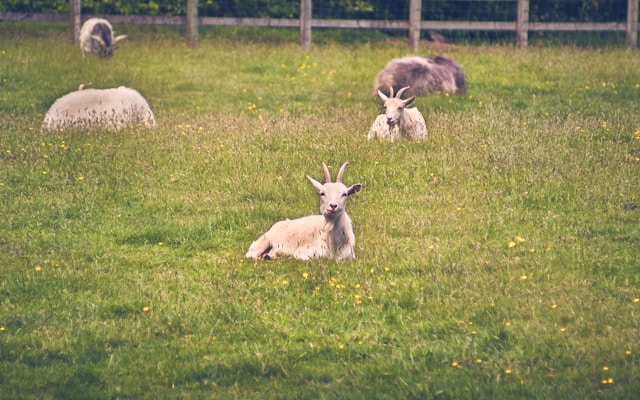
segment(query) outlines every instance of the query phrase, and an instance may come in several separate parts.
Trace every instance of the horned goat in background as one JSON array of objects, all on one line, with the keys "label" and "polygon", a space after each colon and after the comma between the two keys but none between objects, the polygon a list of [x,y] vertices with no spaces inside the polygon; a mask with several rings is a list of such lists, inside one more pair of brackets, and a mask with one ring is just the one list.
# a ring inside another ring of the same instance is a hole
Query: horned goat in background
[{"label": "horned goat in background", "polygon": [[436,56],[427,58],[415,56],[392,59],[378,74],[375,79],[373,95],[380,91],[386,95],[392,97],[387,88],[391,87],[396,91],[403,87],[412,87],[406,94],[410,96],[420,96],[435,93],[465,94],[467,90],[465,76],[459,63],[453,59],[441,56]]},{"label": "horned goat in background", "polygon": [[67,94],[56,100],[45,115],[42,127],[43,131],[50,131],[67,128],[83,129],[87,128],[113,130],[136,126],[151,128],[156,127],[156,121],[153,113],[144,97],[136,90],[122,86],[117,88],[103,89],[85,88],[89,85],[80,85],[79,90]]},{"label": "horned goat in background", "polygon": [[114,32],[112,26],[106,19],[98,18],[89,18],[82,26],[80,33],[80,47],[82,52],[83,60],[86,56],[86,53],[93,53],[97,54],[101,57],[111,56],[114,49],[116,49],[118,43],[127,38],[127,36],[125,35],[114,36]]},{"label": "horned goat in background", "polygon": [[331,177],[325,162],[322,163],[326,183],[322,184],[311,177],[307,177],[320,197],[320,215],[313,215],[291,220],[287,219],[276,223],[263,235],[252,243],[246,255],[247,258],[273,259],[283,256],[289,256],[304,260],[322,258],[335,258],[339,260],[355,258],[355,238],[351,219],[345,209],[348,196],[360,191],[363,186],[359,183],[347,187],[342,181],[345,169],[348,163],[344,163],[339,170],[335,182],[331,182]]},{"label": "horned goat in background", "polygon": [[410,87],[404,87],[400,89],[394,98],[394,90],[391,86],[389,89],[390,97],[378,90],[378,96],[383,100],[384,104],[385,113],[377,116],[373,123],[367,136],[367,140],[380,139],[394,141],[403,138],[415,140],[420,140],[427,139],[428,133],[425,120],[420,112],[417,108],[406,108],[413,103],[417,97],[413,96],[403,101],[400,96]]}]

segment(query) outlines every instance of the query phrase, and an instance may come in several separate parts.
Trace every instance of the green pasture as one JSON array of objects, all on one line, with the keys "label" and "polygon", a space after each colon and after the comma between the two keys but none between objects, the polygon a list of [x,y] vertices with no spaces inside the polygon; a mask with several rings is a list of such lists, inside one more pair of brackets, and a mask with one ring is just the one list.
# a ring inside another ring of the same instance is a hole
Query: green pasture
[{"label": "green pasture", "polygon": [[[433,95],[416,101],[428,124],[429,140],[422,142],[367,142],[366,135],[381,105],[372,95],[373,78],[390,58],[410,54],[404,40],[372,32],[346,40],[344,32],[314,31],[314,47],[307,53],[298,46],[296,30],[246,29],[202,29],[198,48],[187,47],[180,27],[115,26],[117,32],[131,35],[111,59],[82,58],[63,24],[0,22],[0,399],[632,399],[640,394],[640,53],[618,46],[586,47],[546,44],[519,50],[509,44],[422,45],[419,55],[447,54],[462,63],[470,89],[465,96]],[[357,240],[355,261],[248,260],[243,257],[251,242],[279,220],[318,212],[318,198],[305,175],[322,178],[322,161],[334,172],[347,160],[346,184],[362,183],[364,189],[347,203]],[[39,124],[55,99],[89,81],[98,89],[125,85],[142,92],[159,121],[155,130],[41,132]]]}]

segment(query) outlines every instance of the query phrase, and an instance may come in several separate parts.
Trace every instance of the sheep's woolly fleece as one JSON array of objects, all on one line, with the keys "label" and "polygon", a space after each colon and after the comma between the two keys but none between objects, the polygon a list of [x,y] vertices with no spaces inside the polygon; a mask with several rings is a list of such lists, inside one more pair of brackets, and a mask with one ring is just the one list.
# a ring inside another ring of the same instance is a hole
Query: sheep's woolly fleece
[{"label": "sheep's woolly fleece", "polygon": [[373,95],[377,95],[377,91],[381,91],[386,95],[390,95],[389,89],[390,85],[396,91],[403,87],[410,86],[406,96],[421,96],[436,93],[465,94],[467,89],[465,76],[461,66],[456,60],[442,56],[427,57],[409,56],[401,58],[392,59],[378,74],[375,79]]},{"label": "sheep's woolly fleece", "polygon": [[88,89],[72,92],[56,100],[45,115],[42,126],[42,130],[49,131],[64,129],[84,129],[91,128],[96,129],[117,130],[129,127],[140,126],[151,128],[156,127],[156,121],[153,113],[146,100],[140,93],[133,89],[121,86],[117,88],[103,89]]}]

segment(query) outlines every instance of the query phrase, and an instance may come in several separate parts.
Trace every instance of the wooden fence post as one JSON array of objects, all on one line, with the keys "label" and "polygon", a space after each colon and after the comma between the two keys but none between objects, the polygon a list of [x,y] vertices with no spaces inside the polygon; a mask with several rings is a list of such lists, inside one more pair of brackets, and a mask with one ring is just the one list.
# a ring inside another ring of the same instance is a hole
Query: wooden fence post
[{"label": "wooden fence post", "polygon": [[418,52],[419,48],[420,36],[421,14],[422,4],[422,0],[410,0],[409,25],[409,46],[414,52]]},{"label": "wooden fence post", "polygon": [[518,0],[517,9],[516,34],[516,42],[517,48],[526,48],[528,40],[528,33],[529,11],[529,0]]},{"label": "wooden fence post", "polygon": [[187,5],[187,42],[188,46],[193,47],[197,47],[198,37],[198,0],[188,0]]},{"label": "wooden fence post", "polygon": [[74,45],[79,45],[79,40],[81,25],[81,0],[70,0],[69,6],[70,14],[70,26],[71,40]]},{"label": "wooden fence post", "polygon": [[638,25],[638,6],[639,0],[628,0],[627,24],[626,29],[626,44],[627,48],[632,50],[636,49],[637,45]]},{"label": "wooden fence post", "polygon": [[312,0],[301,0],[300,11],[300,42],[302,47],[306,50],[310,50],[311,44],[311,30],[312,8]]}]

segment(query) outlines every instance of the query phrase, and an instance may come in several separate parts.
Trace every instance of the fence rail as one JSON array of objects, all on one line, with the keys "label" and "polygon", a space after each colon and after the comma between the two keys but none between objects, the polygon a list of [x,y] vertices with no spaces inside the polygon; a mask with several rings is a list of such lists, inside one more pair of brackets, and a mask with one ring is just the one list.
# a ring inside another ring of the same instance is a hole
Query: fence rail
[{"label": "fence rail", "polygon": [[[311,0],[301,0],[301,17],[297,19],[275,18],[198,17],[176,16],[171,17],[159,16],[131,16],[113,15],[108,17],[111,22],[121,24],[176,25],[186,25],[188,33],[187,42],[194,47],[197,42],[197,26],[246,26],[296,28],[300,28],[301,45],[306,48],[310,48],[312,28],[363,29],[409,30],[409,45],[417,50],[421,31],[512,31],[516,33],[518,47],[527,47],[527,32],[566,32],[609,31],[626,32],[626,46],[634,50],[637,46],[638,24],[638,0],[628,0],[628,16],[626,22],[579,23],[571,22],[544,23],[528,21],[529,0],[517,0],[518,6],[517,21],[498,22],[494,21],[433,21],[416,19],[416,15],[421,16],[421,0],[411,0],[411,14],[409,20],[365,20],[343,19],[311,19]],[[0,20],[48,22],[70,22],[73,42],[78,42],[79,23],[80,18],[72,12],[68,14],[49,14],[0,12]],[[197,8],[197,0],[188,0],[196,4],[191,6]],[[81,0],[70,0],[77,3]]]}]

